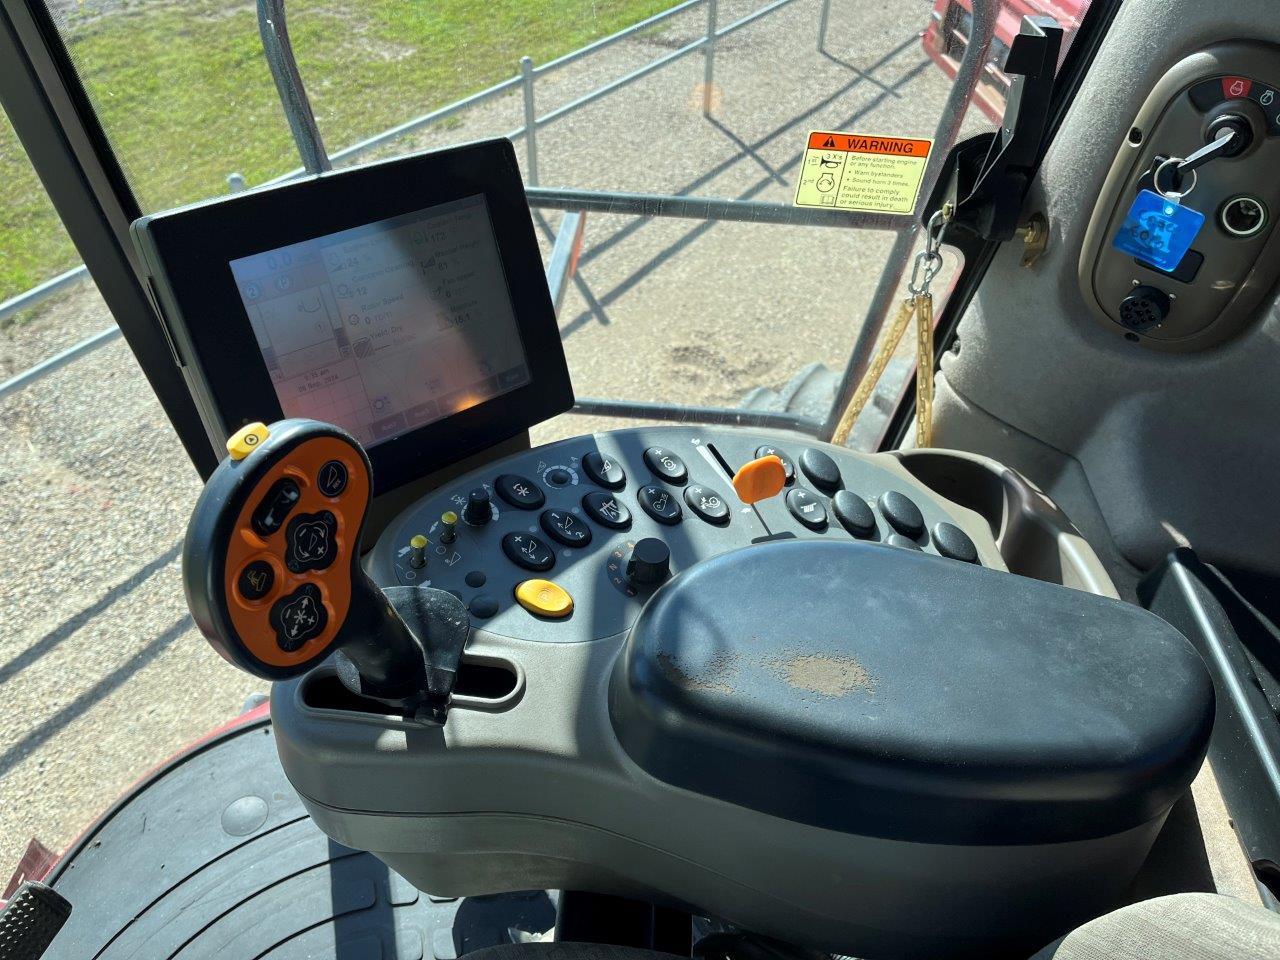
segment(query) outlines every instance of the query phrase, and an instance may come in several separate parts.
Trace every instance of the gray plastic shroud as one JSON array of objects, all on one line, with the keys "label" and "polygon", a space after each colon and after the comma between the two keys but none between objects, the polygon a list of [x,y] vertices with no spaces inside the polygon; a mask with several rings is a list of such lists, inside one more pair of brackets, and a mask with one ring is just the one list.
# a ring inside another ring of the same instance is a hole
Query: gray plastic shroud
[{"label": "gray plastic shroud", "polygon": [[[657,427],[620,430],[565,440],[501,460],[465,476],[410,507],[389,524],[372,553],[368,571],[380,586],[422,584],[457,592],[467,604],[480,595],[496,601],[499,611],[489,619],[473,618],[473,627],[484,634],[544,642],[583,642],[615,636],[628,630],[652,590],[631,588],[624,573],[631,546],[642,537],[659,537],[670,547],[672,575],[699,561],[773,535],[852,539],[831,513],[830,494],[811,483],[799,467],[799,455],[808,447],[820,449],[839,463],[842,485],[871,503],[878,527],[872,540],[883,541],[892,531],[874,501],[890,489],[906,495],[921,509],[927,530],[916,542],[925,552],[936,553],[927,533],[940,520],[959,525],[975,543],[983,566],[1007,570],[987,523],[975,512],[945,500],[920,483],[891,455],[864,455],[798,436],[786,437],[745,430]],[[829,519],[825,530],[808,530],[788,511],[784,494],[750,507],[737,500],[721,459],[734,471],[753,458],[761,445],[774,445],[797,465],[794,486],[803,487],[820,499]],[[627,471],[626,487],[612,493],[630,510],[631,529],[612,531],[587,519],[581,507],[584,494],[604,489],[589,481],[581,459],[593,449],[617,461]],[[574,597],[575,611],[565,620],[544,620],[528,612],[514,601],[515,586],[530,577],[554,580]],[[556,551],[555,566],[547,572],[532,572],[516,566],[499,548],[503,535],[513,532],[534,535]],[[538,517],[546,509],[569,511],[591,531],[591,542],[583,548],[568,548],[549,538]],[[536,482],[547,498],[542,508],[527,511],[505,503],[493,488],[497,476],[510,473]],[[667,526],[649,518],[637,501],[638,490],[651,483],[667,488],[681,505],[683,520]],[[683,499],[684,488],[696,484],[711,489],[730,506],[730,521],[721,527],[699,519]],[[688,478],[685,484],[665,483],[646,468],[643,452],[654,445],[673,452],[687,465]],[[496,518],[480,527],[460,519],[470,490],[483,486],[490,492]],[[409,541],[419,533],[431,540],[426,568],[412,568]],[[455,543],[441,543],[441,515],[448,510],[459,514]],[[550,484],[544,478],[561,469],[572,479],[565,487]],[[485,575],[484,586],[471,588],[465,579],[476,572]]]},{"label": "gray plastic shroud", "polygon": [[[442,896],[468,896],[522,889],[590,889],[687,905],[768,935],[860,956],[992,955],[1002,942],[1024,944],[1039,937],[1049,916],[1062,923],[1103,910],[1120,896],[1132,872],[1111,867],[1141,863],[1164,817],[1113,836],[1047,845],[978,846],[912,843],[826,830],[767,815],[664,784],[633,763],[612,733],[608,707],[609,673],[647,594],[621,591],[608,565],[613,554],[641,536],[661,536],[671,547],[673,572],[765,536],[848,538],[834,519],[824,532],[808,531],[789,514],[781,496],[750,509],[737,501],[712,448],[733,468],[752,458],[759,444],[773,443],[797,464],[797,482],[830,503],[798,470],[805,445],[820,446],[839,463],[843,485],[873,503],[886,489],[905,493],[921,508],[927,527],[946,519],[969,533],[985,566],[1005,570],[986,520],[928,491],[891,456],[857,454],[799,438],[721,429],[640,428],[568,440],[495,462],[414,505],[390,525],[372,554],[371,573],[380,584],[423,582],[460,592],[467,601],[483,591],[499,601],[498,615],[476,623],[464,660],[507,665],[518,681],[501,699],[457,698],[445,726],[429,729],[396,717],[308,705],[306,692],[330,667],[276,686],[271,700],[279,753],[286,773],[318,825],[336,841],[374,853],[421,889]],[[519,511],[495,498],[499,517],[483,528],[460,526],[456,546],[446,555],[433,552],[424,578],[407,579],[406,545],[470,489],[508,472],[539,481],[550,508],[573,509],[593,486],[581,469],[581,457],[594,448],[620,460],[629,476],[620,496],[633,514],[633,527],[616,535],[594,525],[589,549],[557,548],[556,566],[547,574],[525,573],[497,547],[503,533],[538,527],[538,511]],[[645,468],[641,453],[655,444],[682,457],[692,481],[715,489],[734,506],[728,527],[709,526],[685,507],[683,523],[667,528],[647,518],[635,500],[639,487],[657,481]],[[577,609],[563,621],[539,620],[512,602],[513,586],[528,576],[547,576],[571,591]],[[574,482],[557,489],[542,479],[556,466],[573,472]],[[472,570],[486,575],[482,589],[465,585]],[[877,506],[877,540],[890,532]]]}]

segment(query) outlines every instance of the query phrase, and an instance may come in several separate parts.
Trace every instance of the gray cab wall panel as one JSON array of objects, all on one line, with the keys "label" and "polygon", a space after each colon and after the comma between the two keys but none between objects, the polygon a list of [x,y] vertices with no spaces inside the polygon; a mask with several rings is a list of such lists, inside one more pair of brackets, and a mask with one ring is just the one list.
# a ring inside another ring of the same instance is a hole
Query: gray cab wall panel
[{"label": "gray cab wall panel", "polygon": [[[1079,288],[1078,260],[1098,192],[1149,90],[1172,65],[1203,47],[1222,41],[1251,38],[1280,45],[1280,22],[1274,3],[1254,0],[1208,5],[1192,0],[1131,0],[1123,4],[1100,52],[1047,155],[1026,210],[1046,211],[1052,233],[1049,249],[1033,268],[1022,268],[1017,244],[1009,244],[999,253],[959,328],[960,352],[943,357],[943,371],[957,394],[993,417],[1080,461],[1108,525],[1124,556],[1139,566],[1150,566],[1185,539],[1212,561],[1270,571],[1280,570],[1280,513],[1272,509],[1280,465],[1280,444],[1271,425],[1280,422],[1280,392],[1273,387],[1280,364],[1280,321],[1273,290],[1245,332],[1226,344],[1195,354],[1169,355],[1137,347],[1099,324]],[[937,442],[949,445],[949,428],[964,406],[953,405],[938,418]]]}]

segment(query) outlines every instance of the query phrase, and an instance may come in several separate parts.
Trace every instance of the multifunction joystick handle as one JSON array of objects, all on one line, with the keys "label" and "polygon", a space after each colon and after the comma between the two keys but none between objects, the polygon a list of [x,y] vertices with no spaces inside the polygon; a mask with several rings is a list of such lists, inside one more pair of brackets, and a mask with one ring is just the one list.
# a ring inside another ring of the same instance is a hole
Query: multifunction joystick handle
[{"label": "multifunction joystick handle", "polygon": [[[424,636],[436,619],[444,632],[463,630],[458,655],[466,637],[467,615],[451,595],[419,587],[395,602],[365,575],[359,560],[359,545],[372,494],[372,474],[367,454],[356,440],[338,427],[310,420],[289,419],[271,425],[249,424],[228,441],[229,456],[215,469],[197,503],[184,542],[183,579],[188,606],[199,629],[225,659],[258,677],[275,680],[298,676],[336,651],[342,681],[365,695],[412,705],[429,699],[433,669]],[[451,676],[435,686],[451,689]],[[401,612],[417,621],[411,630]]]}]

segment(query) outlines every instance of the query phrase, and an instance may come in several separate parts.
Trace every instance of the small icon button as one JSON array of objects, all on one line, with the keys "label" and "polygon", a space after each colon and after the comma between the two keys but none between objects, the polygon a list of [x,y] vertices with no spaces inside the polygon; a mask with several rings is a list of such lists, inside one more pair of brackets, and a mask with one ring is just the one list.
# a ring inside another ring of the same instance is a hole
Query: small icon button
[{"label": "small icon button", "polygon": [[300,499],[300,489],[297,482],[291,478],[286,477],[277,481],[270,489],[254,513],[251,522],[256,532],[265,537],[271,536],[279,530],[292,510]]},{"label": "small icon button", "polygon": [[1247,78],[1235,76],[1227,76],[1222,79],[1222,87],[1224,96],[1230,99],[1237,99],[1247,97],[1252,86],[1253,81]]},{"label": "small icon button", "polygon": [[512,562],[525,569],[533,571],[545,571],[551,569],[555,562],[554,552],[539,537],[525,533],[508,533],[502,539],[501,544],[503,551]]},{"label": "small icon button", "polygon": [[693,484],[686,488],[684,494],[685,501],[693,512],[703,520],[709,523],[722,526],[730,521],[730,512],[728,506],[721,495],[711,488],[698,484]]},{"label": "small icon button", "polygon": [[347,466],[337,459],[326,462],[320,469],[317,476],[317,487],[324,496],[331,498],[337,498],[345,490],[348,483],[349,476]]},{"label": "small icon button", "polygon": [[614,490],[622,489],[626,482],[626,474],[623,468],[616,458],[603,454],[596,449],[585,454],[582,459],[582,466],[589,478],[596,484],[607,489]]},{"label": "small icon button", "polygon": [[758,459],[763,457],[772,456],[778,457],[782,462],[785,474],[785,482],[789,485],[794,481],[795,473],[794,463],[786,453],[772,445],[762,445],[756,448],[754,456]]},{"label": "small icon button", "polygon": [[294,573],[327,569],[337,556],[337,518],[331,511],[324,510],[313,514],[300,514],[290,521],[286,533],[286,544],[285,563],[289,570]]},{"label": "small icon button", "polygon": [[327,625],[327,615],[318,586],[307,582],[290,594],[277,601],[271,608],[269,620],[276,634],[277,644],[283,652],[293,652],[301,648],[304,644],[320,635]]},{"label": "small icon button", "polygon": [[677,496],[670,491],[658,485],[649,485],[642,488],[638,494],[638,501],[645,512],[653,519],[665,525],[673,525],[679,523],[682,518],[682,510]]},{"label": "small icon button", "polygon": [[568,485],[573,482],[574,478],[573,474],[567,469],[560,466],[549,468],[544,475],[546,482],[555,486],[563,486]]},{"label": "small icon button", "polygon": [[645,450],[643,457],[648,469],[662,480],[675,484],[683,484],[687,478],[687,469],[681,458],[673,452],[665,448],[654,446]]},{"label": "small icon button", "polygon": [[269,594],[274,586],[275,578],[274,570],[268,561],[259,559],[251,562],[242,569],[237,580],[237,587],[241,596],[248,601],[255,601],[260,600]]},{"label": "small icon button", "polygon": [[497,476],[494,482],[495,489],[501,499],[513,507],[526,510],[533,510],[542,507],[545,502],[545,495],[535,482],[523,476],[508,474]]},{"label": "small icon button", "polygon": [[827,525],[827,512],[822,502],[813,494],[801,487],[796,487],[789,491],[786,497],[787,506],[792,515],[806,527],[812,530],[819,531],[825,529]]},{"label": "small icon button", "polygon": [[243,459],[269,437],[269,430],[262,422],[254,422],[243,427],[227,440],[226,447],[231,458],[238,461]]},{"label": "small icon button", "polygon": [[591,532],[586,522],[571,512],[553,509],[544,511],[540,516],[540,523],[544,531],[554,539],[565,546],[578,547],[587,545],[591,540]]},{"label": "small icon button", "polygon": [[558,619],[568,616],[573,610],[573,600],[570,594],[556,583],[542,579],[531,579],[521,582],[515,589],[515,596],[520,605],[533,614],[544,617]]},{"label": "small icon button", "polygon": [[629,510],[615,494],[593,491],[583,496],[582,505],[586,514],[597,523],[608,528],[621,530],[630,527],[632,518]]}]

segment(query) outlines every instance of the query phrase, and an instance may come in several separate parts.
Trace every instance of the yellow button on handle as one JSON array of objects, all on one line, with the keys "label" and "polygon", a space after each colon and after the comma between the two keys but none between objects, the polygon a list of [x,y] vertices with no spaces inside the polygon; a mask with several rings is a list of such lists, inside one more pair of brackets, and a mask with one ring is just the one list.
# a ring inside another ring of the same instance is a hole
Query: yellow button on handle
[{"label": "yellow button on handle", "polygon": [[573,600],[569,593],[557,584],[549,580],[535,578],[524,581],[516,586],[515,597],[522,607],[536,615],[551,618],[562,618],[567,616],[573,611]]},{"label": "yellow button on handle", "polygon": [[256,421],[243,427],[227,440],[226,446],[231,458],[238,461],[246,457],[269,437],[269,431],[265,424]]}]

